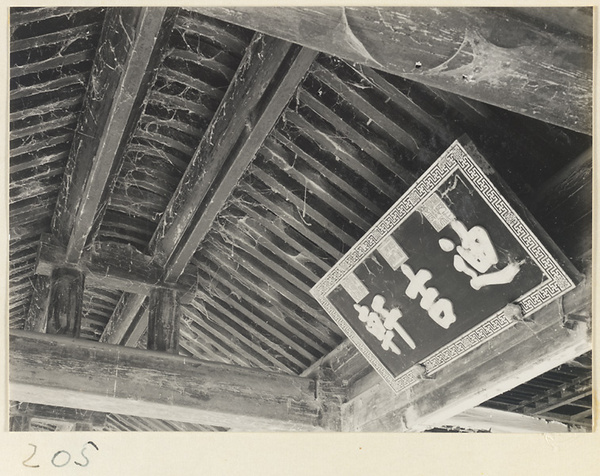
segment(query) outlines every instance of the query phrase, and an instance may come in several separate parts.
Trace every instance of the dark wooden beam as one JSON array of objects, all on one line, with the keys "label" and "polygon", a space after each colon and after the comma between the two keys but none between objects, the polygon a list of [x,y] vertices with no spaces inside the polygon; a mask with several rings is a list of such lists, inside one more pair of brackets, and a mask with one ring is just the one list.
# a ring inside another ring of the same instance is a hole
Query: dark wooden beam
[{"label": "dark wooden beam", "polygon": [[157,289],[152,291],[149,298],[148,335],[148,342],[147,349],[152,350],[163,351],[178,354],[179,340],[179,325],[181,313],[177,292],[172,290]]},{"label": "dark wooden beam", "polygon": [[116,346],[94,342],[16,330],[10,334],[10,396],[12,400],[153,418],[221,426],[241,430],[296,430],[311,431],[339,429],[339,419],[335,415],[340,402],[331,385],[324,392],[318,389],[312,379],[175,356],[167,353]]},{"label": "dark wooden beam", "polygon": [[52,283],[51,287],[48,310],[48,318],[46,332],[50,334],[60,334],[75,337],[79,337],[82,315],[83,293],[85,276],[80,270],[73,268],[64,267],[54,269],[51,278]]},{"label": "dark wooden beam", "polygon": [[560,9],[565,13],[553,15],[552,21],[563,26],[562,30],[550,28],[532,17],[532,8],[527,15],[510,9],[488,8],[374,8],[370,7],[262,8],[244,7],[202,8],[198,12],[320,51],[397,75],[441,89],[500,107],[580,132],[591,134],[592,118],[592,38],[579,35],[578,28],[572,31],[568,13],[575,9]]},{"label": "dark wooden beam", "polygon": [[[93,286],[105,289],[111,289],[144,295],[148,295],[155,289],[169,289],[178,291],[184,296],[193,297],[196,289],[196,277],[192,270],[187,270],[181,277],[177,283],[165,283],[162,278],[163,270],[151,257],[140,252],[132,246],[115,243],[99,243],[83,252],[77,267],[84,272],[87,284]],[[67,265],[66,250],[49,235],[42,235],[38,252],[36,270],[37,276],[50,276],[54,269]]]},{"label": "dark wooden beam", "polygon": [[93,229],[101,219],[109,196],[123,161],[125,148],[142,112],[143,103],[157,70],[176,15],[176,9],[158,8],[116,8],[108,10],[103,27],[84,105],[73,142],[53,220],[53,232],[66,246],[66,257],[69,262],[77,262]]},{"label": "dark wooden beam", "polygon": [[[52,223],[52,234],[65,249],[62,261],[77,265],[89,238],[100,223],[123,161],[125,148],[142,112],[144,100],[153,81],[175,20],[177,9],[155,8],[116,8],[108,10],[99,41],[99,46],[94,62],[87,92],[67,163],[62,186],[57,200]],[[46,320],[44,287],[42,282],[34,291],[30,316],[30,325],[37,329]],[[94,276],[87,282],[95,283]]]},{"label": "dark wooden beam", "polygon": [[271,37],[256,35],[249,47],[228,90],[212,120],[159,224],[151,245],[158,259],[167,266],[166,280],[176,280],[190,260],[235,186],[285,108],[316,56],[316,52]]},{"label": "dark wooden beam", "polygon": [[[186,170],[174,195],[169,203],[152,239],[150,247],[152,255],[156,262],[165,267],[164,280],[172,283],[178,280],[233,189],[278,119],[314,60],[316,52],[270,37],[255,35],[222,101]],[[125,302],[121,309],[128,310],[127,314],[114,314],[111,319],[132,323],[139,308]],[[132,293],[122,299],[140,302]]]},{"label": "dark wooden beam", "polygon": [[[128,330],[134,323],[139,315],[142,311],[142,305],[148,296],[138,294],[123,293],[112,314],[99,340],[101,342],[113,344],[121,344]],[[135,342],[131,344],[136,345]]]}]

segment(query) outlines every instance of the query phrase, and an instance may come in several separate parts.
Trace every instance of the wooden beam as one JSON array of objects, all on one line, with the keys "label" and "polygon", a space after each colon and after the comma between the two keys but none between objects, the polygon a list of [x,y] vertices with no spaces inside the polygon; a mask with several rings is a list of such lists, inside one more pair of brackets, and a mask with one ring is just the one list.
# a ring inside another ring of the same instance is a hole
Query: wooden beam
[{"label": "wooden beam", "polygon": [[103,427],[106,421],[106,414],[93,411],[62,407],[56,406],[42,405],[26,402],[19,402],[15,404],[11,404],[10,413],[11,416],[23,416],[31,418],[36,418],[56,420],[65,422],[90,424],[94,427],[99,428]]},{"label": "wooden beam", "polygon": [[176,280],[190,260],[235,186],[278,119],[314,60],[316,52],[271,37],[256,35],[249,46],[223,100],[213,118],[159,224],[151,245],[158,259],[167,266],[165,280]]},{"label": "wooden beam", "polygon": [[57,268],[53,271],[51,279],[52,283],[51,287],[48,310],[48,318],[46,332],[50,334],[61,334],[75,337],[79,337],[82,316],[84,281],[85,277],[82,272],[74,268],[62,267],[64,268]]},{"label": "wooden beam", "polygon": [[[186,170],[175,193],[168,204],[150,244],[151,253],[156,262],[165,267],[164,281],[173,282],[178,280],[233,189],[285,108],[316,56],[316,52],[274,38],[255,35],[222,101]],[[138,309],[128,303],[129,314],[120,321],[131,322]],[[140,301],[132,294],[123,298]]]},{"label": "wooden beam", "polygon": [[137,315],[132,324],[129,328],[127,333],[124,337],[121,343],[124,345],[132,347],[136,347],[145,331],[147,330],[148,326],[149,311],[147,306],[142,305]]},{"label": "wooden beam", "polygon": [[100,221],[124,158],[124,150],[142,112],[144,100],[160,63],[162,51],[168,40],[177,10],[164,8],[116,8],[108,10],[103,27],[84,104],[66,168],[64,182],[57,204],[53,220],[53,232],[67,247],[66,257],[69,262],[77,262],[93,229]]},{"label": "wooden beam", "polygon": [[[536,19],[531,20],[531,10],[527,16],[509,9],[489,8],[379,8],[367,7],[265,8],[243,7],[209,8],[197,8],[200,13],[277,37],[354,62],[362,64],[437,88],[484,102],[580,132],[592,134],[592,38],[570,32],[570,21],[562,21],[572,9],[563,9],[564,15],[554,15],[553,21],[565,26],[562,31],[546,27]],[[590,18],[591,9],[585,12]]]},{"label": "wooden beam", "polygon": [[[194,295],[196,288],[196,277],[192,270],[185,271],[177,283],[165,283],[162,278],[163,270],[151,257],[140,252],[132,246],[115,243],[98,243],[82,253],[77,267],[86,275],[86,284],[104,289],[111,289],[144,295],[148,295],[155,289],[168,289],[175,290],[188,297]],[[37,258],[36,271],[37,276],[50,276],[54,269],[67,265],[66,250],[50,235],[41,235]]]},{"label": "wooden beam", "polygon": [[433,379],[421,381],[406,391],[397,395],[376,375],[370,374],[356,383],[350,390],[350,401],[342,407],[343,429],[347,431],[414,431],[427,425],[435,427],[453,416],[475,406],[532,378],[588,351],[592,347],[588,324],[580,323],[571,329],[564,326],[563,315],[577,314],[588,315],[591,323],[591,279],[588,278],[562,300],[545,307],[533,315],[533,323],[519,323],[438,371]]},{"label": "wooden beam", "polygon": [[24,327],[25,330],[37,332],[44,332],[46,328],[48,307],[50,295],[50,288],[51,282],[48,276],[37,275],[34,278],[31,302],[29,306],[28,312]]},{"label": "wooden beam", "polygon": [[123,293],[112,314],[99,340],[104,343],[117,344],[121,344],[128,330],[135,320],[137,315],[141,312],[142,305],[147,298],[147,296],[139,294],[135,294]]},{"label": "wooden beam", "polygon": [[[148,90],[151,86],[175,20],[177,9],[155,8],[117,8],[108,10],[99,41],[100,46],[95,57],[87,92],[65,171],[62,188],[57,200],[52,223],[52,233],[65,248],[64,262],[78,263],[89,236],[93,235],[93,229],[100,223],[124,158],[124,150],[143,110],[143,102]],[[34,290],[31,324],[37,326],[47,318],[43,308],[37,305],[44,302],[44,287],[40,286]],[[94,276],[89,282],[94,283]]]},{"label": "wooden beam", "polygon": [[468,410],[452,417],[437,426],[448,426],[464,428],[473,430],[488,431],[495,433],[555,433],[578,432],[586,431],[585,429],[576,425],[571,426],[563,423],[552,421],[548,421],[544,419],[510,412],[487,408],[479,406]]},{"label": "wooden beam", "polygon": [[339,418],[335,416],[335,410],[339,408],[339,400],[332,392],[330,385],[325,392],[320,392],[312,379],[186,358],[165,353],[112,345],[16,330],[10,334],[10,398],[13,400],[154,418],[220,426],[241,430],[296,430],[311,431],[339,429]]},{"label": "wooden beam", "polygon": [[178,354],[179,340],[179,325],[181,313],[177,292],[172,290],[156,289],[151,292],[149,299],[148,334],[148,349],[169,352]]}]

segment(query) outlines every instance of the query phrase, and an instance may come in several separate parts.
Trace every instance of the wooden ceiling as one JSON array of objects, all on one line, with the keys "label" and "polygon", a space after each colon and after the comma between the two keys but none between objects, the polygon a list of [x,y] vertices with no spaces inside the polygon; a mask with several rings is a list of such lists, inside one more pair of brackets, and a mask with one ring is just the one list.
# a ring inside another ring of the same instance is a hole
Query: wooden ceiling
[{"label": "wooden ceiling", "polygon": [[[580,131],[585,126],[561,127],[387,72],[253,31],[215,18],[226,14],[193,9],[12,8],[10,19],[10,329],[45,330],[53,270],[62,258],[86,271],[79,339],[144,348],[148,345],[149,288],[179,289],[184,295],[177,318],[180,336],[175,352],[187,357],[298,376],[310,375],[322,359],[344,343],[343,333],[312,298],[308,291],[457,137],[467,133],[581,272],[586,274],[591,260],[591,159],[575,200],[550,204],[539,199],[557,175],[579,162],[591,145],[591,136]],[[538,414],[561,421],[590,425],[591,414],[572,420],[569,408],[559,415],[537,404],[577,388],[579,397],[589,400],[590,370],[577,364],[564,366],[485,404],[503,410]],[[222,426],[196,425],[108,413],[94,429],[115,430],[224,430]],[[17,417],[36,415],[44,423],[49,409],[14,401],[11,413],[17,430]],[[584,51],[592,44],[589,35],[547,23]],[[363,358],[354,353],[359,371],[344,377],[346,386],[369,372]],[[536,29],[542,19],[514,12]],[[586,19],[592,11],[576,9],[574,13]]]}]

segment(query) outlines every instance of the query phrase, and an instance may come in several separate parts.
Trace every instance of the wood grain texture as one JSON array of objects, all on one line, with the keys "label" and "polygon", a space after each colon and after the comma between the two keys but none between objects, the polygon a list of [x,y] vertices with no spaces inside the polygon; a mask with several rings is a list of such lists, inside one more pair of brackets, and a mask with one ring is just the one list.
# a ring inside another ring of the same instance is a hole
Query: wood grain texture
[{"label": "wood grain texture", "polygon": [[148,310],[149,308],[148,325],[148,342],[147,349],[168,352],[178,355],[179,347],[179,327],[181,312],[177,292],[172,290],[156,289],[150,292]]},{"label": "wood grain texture", "polygon": [[[523,16],[515,15],[505,9],[479,8],[367,8],[363,7],[275,8],[236,8],[202,8],[202,13],[362,64],[438,88],[582,132],[591,134],[592,66],[592,44],[589,38],[554,33]],[[554,21],[561,22],[555,15]]]},{"label": "wood grain texture", "polygon": [[314,59],[317,53],[292,46],[288,43],[268,37],[257,36],[251,44],[224,98],[164,214],[155,239],[152,244],[158,258],[167,264],[166,279],[176,279],[190,260],[226,199],[272,128]]},{"label": "wood grain texture", "polygon": [[[243,430],[304,430],[313,431],[334,428],[340,421],[330,421],[324,410],[323,394],[315,396],[314,383],[311,379],[248,369],[154,352],[25,332],[16,330],[10,337],[11,353],[11,399],[36,403],[88,409],[99,411],[216,425]],[[335,406],[335,399],[330,397],[326,405]]]},{"label": "wood grain texture", "polygon": [[[100,40],[100,47],[95,59],[84,108],[72,146],[65,176],[64,185],[58,200],[53,222],[53,232],[67,245],[67,260],[77,263],[94,225],[100,217],[122,163],[124,149],[139,118],[142,104],[161,58],[161,52],[174,22],[174,11],[163,8],[155,9],[133,9],[115,9],[110,11],[105,20]],[[123,37],[129,38],[126,42],[121,41]]]},{"label": "wood grain texture", "polygon": [[85,276],[82,272],[76,269],[63,267],[54,269],[51,276],[51,285],[48,308],[48,317],[46,331],[49,334],[60,334],[79,338],[82,315],[83,293]]}]

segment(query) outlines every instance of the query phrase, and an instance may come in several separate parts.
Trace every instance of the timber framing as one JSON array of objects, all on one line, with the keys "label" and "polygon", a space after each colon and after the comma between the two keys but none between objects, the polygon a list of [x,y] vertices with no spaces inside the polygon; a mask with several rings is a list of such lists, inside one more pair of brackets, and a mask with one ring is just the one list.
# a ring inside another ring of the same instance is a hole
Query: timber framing
[{"label": "timber framing", "polygon": [[176,10],[163,8],[112,9],[105,20],[100,41],[101,46],[96,56],[88,91],[71,150],[64,181],[53,220],[53,232],[66,246],[66,257],[69,262],[77,262],[95,225],[100,219],[122,163],[124,150],[142,112],[142,105],[161,59],[162,51],[174,22]]},{"label": "timber framing", "polygon": [[[183,296],[193,296],[196,290],[196,280],[193,270],[187,270],[176,283],[167,283],[162,279],[163,269],[151,257],[138,251],[133,247],[116,243],[106,243],[96,245],[83,252],[77,266],[86,274],[86,282],[90,285],[132,293],[148,295],[155,289],[168,289],[178,291]],[[51,235],[41,236],[36,267],[36,274],[40,276],[50,276],[53,270],[62,266],[68,265],[65,249],[53,239]]]},{"label": "timber framing", "polygon": [[[140,117],[144,100],[162,59],[163,51],[175,20],[176,9],[160,8],[117,8],[110,11],[104,22],[100,39],[102,46],[96,54],[83,109],[72,144],[52,221],[52,234],[65,248],[64,261],[77,265],[90,236],[101,221],[121,166],[123,162],[124,150]],[[40,279],[39,286],[35,288],[28,318],[30,329],[42,329],[47,318],[47,309],[44,282]]]},{"label": "timber framing", "polygon": [[[591,133],[592,77],[592,43],[589,37],[567,37],[550,29],[545,29],[530,19],[538,9],[531,8],[517,16],[508,9],[492,8],[421,8],[311,7],[268,8],[229,7],[225,8],[201,8],[202,13],[343,58],[438,88],[588,134]],[[495,61],[486,61],[492,55]]]},{"label": "timber framing", "polygon": [[98,411],[213,425],[240,430],[275,430],[282,431],[299,430],[310,431],[339,429],[339,396],[334,395],[331,384],[326,391],[319,391],[313,379],[238,367],[151,351],[15,330],[10,334],[11,356],[10,367],[11,399],[39,404],[65,406]]},{"label": "timber framing", "polygon": [[[315,51],[299,47],[282,40],[258,34],[253,39],[223,99],[164,213],[150,244],[153,258],[165,268],[163,277],[166,282],[177,281],[193,256],[231,192],[272,129],[317,55]],[[141,302],[139,297],[127,294],[122,297],[121,302],[111,319],[127,326],[134,324]],[[116,332],[121,335],[127,330],[119,328]],[[117,325],[109,323],[112,333]],[[103,336],[109,343],[113,340]]]},{"label": "timber framing", "polygon": [[[422,431],[463,428],[479,431],[589,431],[593,426],[591,385],[592,193],[591,104],[593,9],[342,7],[211,8],[17,7],[10,10],[10,82],[9,293],[11,430],[19,431],[228,431]],[[578,286],[567,294],[396,395],[310,294],[311,289],[415,182],[453,141],[466,135],[509,187],[504,198],[524,204],[514,209],[557,259]]]}]

